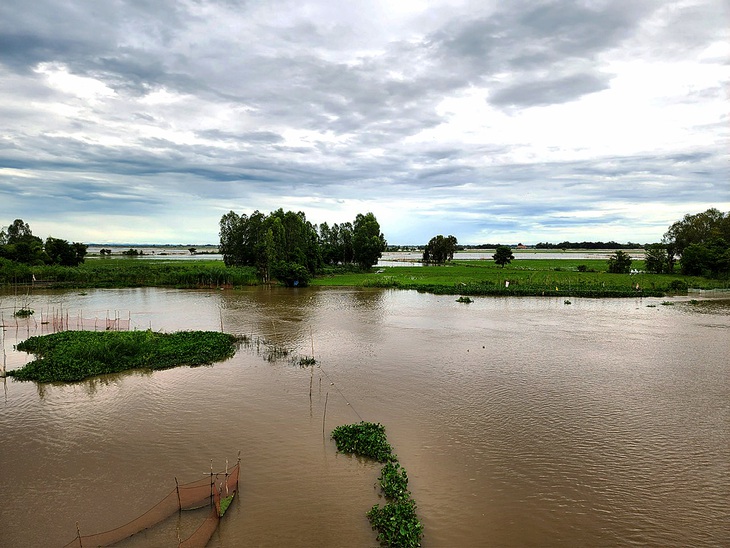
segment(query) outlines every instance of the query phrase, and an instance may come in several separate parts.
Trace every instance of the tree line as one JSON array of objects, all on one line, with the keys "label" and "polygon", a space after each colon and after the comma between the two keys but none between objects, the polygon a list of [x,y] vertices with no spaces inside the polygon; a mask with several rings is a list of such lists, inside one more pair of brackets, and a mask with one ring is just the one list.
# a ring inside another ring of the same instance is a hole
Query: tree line
[{"label": "tree line", "polygon": [[387,244],[374,213],[358,214],[353,223],[347,222],[330,226],[327,222],[316,225],[308,221],[303,212],[285,211],[281,208],[267,215],[257,210],[250,215],[238,214],[232,211],[222,216],[220,223],[220,251],[226,266],[254,266],[264,284],[275,279],[289,286],[306,285],[312,277],[327,265],[355,265],[362,269],[369,269],[379,260]]},{"label": "tree line", "polygon": [[639,249],[643,247],[642,244],[630,242],[623,244],[614,241],[604,242],[600,241],[596,242],[590,242],[586,241],[580,242],[573,242],[566,241],[554,244],[547,242],[540,242],[535,245],[535,249],[591,249],[595,250],[614,249]]},{"label": "tree line", "polygon": [[681,273],[687,275],[700,275],[710,277],[720,277],[730,275],[730,212],[724,213],[715,208],[711,208],[703,212],[695,214],[686,214],[683,219],[671,224],[660,243],[645,245],[645,269],[650,272],[659,273],[672,273],[678,259]]},{"label": "tree line", "polygon": [[76,266],[83,262],[87,252],[87,245],[76,242],[70,243],[66,240],[49,236],[44,242],[40,237],[34,236],[29,224],[20,219],[16,219],[12,224],[0,231],[0,258],[29,265],[47,265]]}]

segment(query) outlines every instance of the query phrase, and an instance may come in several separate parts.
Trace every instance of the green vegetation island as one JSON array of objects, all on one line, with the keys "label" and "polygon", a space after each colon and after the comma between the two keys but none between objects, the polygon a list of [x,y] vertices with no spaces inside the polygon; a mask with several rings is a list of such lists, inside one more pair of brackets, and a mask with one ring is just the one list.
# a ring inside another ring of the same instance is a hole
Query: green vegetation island
[{"label": "green vegetation island", "polygon": [[16,349],[34,354],[37,358],[19,369],[8,371],[7,375],[23,381],[52,382],[76,382],[90,377],[135,369],[158,370],[181,366],[196,366],[221,361],[232,356],[237,348],[237,338],[230,334],[207,331],[188,331],[172,333],[163,333],[147,331],[63,331],[51,334],[31,337],[19,343]]},{"label": "green vegetation island", "polygon": [[[641,245],[643,259],[634,259],[616,242],[603,243],[613,254],[606,259],[514,259],[524,249],[496,244],[491,259],[461,260],[458,253],[464,250],[455,236],[435,235],[426,245],[410,247],[422,253],[422,266],[386,266],[374,268],[389,246],[373,213],[358,214],[352,223],[312,225],[301,212],[277,210],[267,215],[257,211],[250,215],[229,212],[221,218],[219,251],[223,261],[196,256],[194,247],[186,260],[145,259],[133,247],[117,255],[104,248],[91,260],[87,260],[87,245],[49,237],[45,242],[31,233],[30,226],[19,218],[0,232],[0,285],[60,288],[119,288],[132,287],[233,288],[270,284],[292,287],[317,286],[346,286],[414,290],[437,294],[472,296],[531,296],[614,297],[657,296],[684,293],[689,289],[728,289],[730,281],[730,215],[713,208],[684,218],[670,225],[661,242]],[[578,244],[595,252],[599,243],[583,242],[576,244],[562,242],[558,244],[540,243],[540,249],[575,249]]]}]

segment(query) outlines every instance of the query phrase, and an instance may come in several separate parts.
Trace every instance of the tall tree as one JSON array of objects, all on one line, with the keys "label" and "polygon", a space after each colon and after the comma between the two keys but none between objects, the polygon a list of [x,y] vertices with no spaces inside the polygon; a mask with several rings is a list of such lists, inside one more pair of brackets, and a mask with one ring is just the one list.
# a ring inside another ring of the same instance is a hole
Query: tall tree
[{"label": "tall tree", "polygon": [[352,244],[355,262],[363,269],[368,269],[375,265],[387,247],[387,243],[383,235],[380,231],[380,226],[376,218],[372,212],[365,214],[358,214],[353,225]]},{"label": "tall tree", "polygon": [[43,246],[43,242],[41,238],[33,235],[29,225],[21,219],[16,219],[13,223],[0,233],[0,256],[13,261],[28,264],[36,264],[40,265],[52,262],[44,251]]},{"label": "tall tree", "polygon": [[219,237],[220,241],[219,250],[223,257],[225,266],[244,266],[244,238],[245,224],[247,219],[245,215],[240,216],[232,211],[230,211],[223,215],[219,223]]},{"label": "tall tree", "polygon": [[252,266],[256,268],[261,278],[265,283],[275,278],[288,284],[304,285],[321,264],[319,245],[316,231],[313,225],[307,221],[303,212],[294,213],[280,208],[267,216],[257,210],[249,216],[229,212],[222,217],[220,223],[220,250],[227,266]]},{"label": "tall tree", "polygon": [[514,260],[514,256],[510,247],[508,246],[498,245],[492,257],[496,264],[501,265],[503,269],[504,266]]},{"label": "tall tree", "polygon": [[6,235],[6,240],[4,243],[11,245],[23,240],[28,241],[28,239],[33,237],[29,224],[24,222],[22,219],[15,219],[13,223],[7,228]]},{"label": "tall tree", "polygon": [[730,213],[725,214],[715,208],[711,208],[703,212],[691,215],[687,213],[681,221],[677,221],[670,226],[663,238],[663,242],[672,248],[675,254],[681,257],[687,247],[692,244],[704,244],[715,238],[722,238],[730,242]]},{"label": "tall tree", "polygon": [[77,266],[84,261],[85,256],[87,252],[87,245],[78,243],[69,244],[68,241],[51,237],[48,237],[43,248],[51,263],[63,266]]},{"label": "tall tree", "polygon": [[688,275],[702,275],[714,277],[730,273],[730,246],[726,240],[722,238],[714,238],[702,244],[691,244],[685,248],[680,261],[681,273]]},{"label": "tall tree", "polygon": [[442,264],[448,261],[453,260],[453,256],[456,249],[457,242],[457,238],[452,235],[445,237],[442,235],[437,235],[431,239],[424,249],[423,257],[423,261],[427,263],[431,262],[438,264]]}]

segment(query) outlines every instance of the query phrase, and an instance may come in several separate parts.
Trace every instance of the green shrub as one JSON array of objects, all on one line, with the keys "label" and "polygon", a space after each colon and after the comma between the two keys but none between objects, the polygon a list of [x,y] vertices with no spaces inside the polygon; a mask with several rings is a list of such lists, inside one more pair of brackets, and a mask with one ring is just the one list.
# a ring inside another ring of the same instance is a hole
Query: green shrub
[{"label": "green shrub", "polygon": [[671,291],[678,292],[686,292],[688,289],[688,284],[683,280],[675,279],[670,282],[669,287]]}]

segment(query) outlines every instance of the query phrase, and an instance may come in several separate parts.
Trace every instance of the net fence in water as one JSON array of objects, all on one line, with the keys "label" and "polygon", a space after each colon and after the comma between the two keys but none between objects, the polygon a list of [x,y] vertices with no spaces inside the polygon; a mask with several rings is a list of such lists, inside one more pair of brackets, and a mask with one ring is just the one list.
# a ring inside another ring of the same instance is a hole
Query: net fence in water
[{"label": "net fence in water", "polygon": [[26,317],[19,317],[14,313],[10,313],[6,316],[4,309],[0,314],[0,326],[38,332],[42,334],[73,330],[108,331],[129,331],[132,325],[131,312],[125,319],[116,310],[111,316],[108,311],[105,317],[84,317],[81,311],[72,315],[66,310],[41,311],[38,316],[34,314]]},{"label": "net fence in water", "polygon": [[230,471],[213,473],[203,479],[185,484],[179,484],[162,500],[139,517],[117,528],[90,535],[81,535],[79,531],[76,537],[63,548],[87,548],[113,545],[161,522],[177,512],[196,509],[209,505],[212,511],[199,527],[188,538],[179,540],[178,548],[204,548],[217,528],[221,517],[221,500],[235,495],[237,491],[240,467],[240,461]]}]

